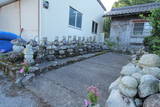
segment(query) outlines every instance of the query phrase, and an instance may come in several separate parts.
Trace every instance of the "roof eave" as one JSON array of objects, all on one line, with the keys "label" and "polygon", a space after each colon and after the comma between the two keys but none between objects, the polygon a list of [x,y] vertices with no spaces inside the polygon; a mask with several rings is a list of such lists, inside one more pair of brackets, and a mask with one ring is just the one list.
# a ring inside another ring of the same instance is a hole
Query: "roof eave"
[{"label": "roof eave", "polygon": [[97,0],[98,2],[104,10],[105,12],[106,10],[106,9],[102,2],[99,0]]},{"label": "roof eave", "polygon": [[102,17],[116,17],[127,16],[134,15],[145,14],[149,14],[150,12],[151,11],[146,11],[144,12],[138,12],[130,13],[118,14],[105,15]]},{"label": "roof eave", "polygon": [[14,2],[18,1],[20,0],[11,0],[13,1],[9,1],[5,3],[2,5],[0,5],[0,8],[5,6]]}]

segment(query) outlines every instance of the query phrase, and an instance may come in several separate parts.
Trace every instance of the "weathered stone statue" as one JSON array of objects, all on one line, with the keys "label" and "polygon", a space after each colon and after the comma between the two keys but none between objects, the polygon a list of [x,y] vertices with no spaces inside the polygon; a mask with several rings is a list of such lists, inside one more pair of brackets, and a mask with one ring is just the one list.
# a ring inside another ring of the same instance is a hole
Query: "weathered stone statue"
[{"label": "weathered stone statue", "polygon": [[31,45],[26,45],[26,48],[24,50],[24,61],[29,64],[35,63],[34,62],[34,61],[33,57],[34,53]]},{"label": "weathered stone statue", "polygon": [[13,45],[13,52],[22,52],[24,50],[24,46],[27,44],[26,41],[22,40],[24,39],[19,38],[19,39],[12,40],[11,42]]}]

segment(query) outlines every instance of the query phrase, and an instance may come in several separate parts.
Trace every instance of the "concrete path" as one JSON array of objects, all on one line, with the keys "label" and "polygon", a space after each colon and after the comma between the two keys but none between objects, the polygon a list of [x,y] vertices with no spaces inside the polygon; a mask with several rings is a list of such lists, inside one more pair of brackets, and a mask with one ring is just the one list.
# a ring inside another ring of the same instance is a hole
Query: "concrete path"
[{"label": "concrete path", "polygon": [[88,59],[68,66],[63,67],[59,69],[48,72],[41,75],[35,78],[26,88],[36,95],[37,96],[41,98],[46,102],[47,106],[43,106],[46,107],[83,107],[83,101],[86,97],[87,92],[86,90],[89,86],[93,85],[99,88],[101,94],[100,103],[103,107],[104,106],[106,98],[108,97],[108,90],[107,90],[109,86],[119,75],[120,71],[122,67],[123,66],[128,63],[129,56],[125,55],[122,55],[114,53],[108,53],[103,55]]}]

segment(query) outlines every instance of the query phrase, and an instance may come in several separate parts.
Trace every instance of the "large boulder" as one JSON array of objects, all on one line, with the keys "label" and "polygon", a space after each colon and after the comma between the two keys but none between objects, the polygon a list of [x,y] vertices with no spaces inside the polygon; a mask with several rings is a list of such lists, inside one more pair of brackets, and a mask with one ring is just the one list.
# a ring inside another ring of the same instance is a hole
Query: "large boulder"
[{"label": "large boulder", "polygon": [[134,78],[130,76],[126,76],[122,78],[121,83],[127,87],[132,88],[137,88],[138,84],[135,78]]},{"label": "large boulder", "polygon": [[140,98],[144,98],[148,96],[153,94],[158,93],[159,89],[159,80],[153,76],[151,75],[146,75],[142,76],[142,77],[140,81],[140,84],[138,88],[138,93],[140,97]]},{"label": "large boulder", "polygon": [[136,73],[132,74],[132,78],[133,77],[138,81],[136,82],[140,83],[140,80],[143,75],[140,73]]},{"label": "large boulder", "polygon": [[135,64],[130,63],[128,64],[122,68],[121,73],[123,75],[131,75],[135,73],[142,71],[141,70],[139,67],[134,65]]},{"label": "large boulder", "polygon": [[144,74],[148,74],[154,76],[159,79],[160,79],[160,68],[156,67],[145,67],[142,72]]},{"label": "large boulder", "polygon": [[157,94],[149,96],[145,101],[144,100],[143,107],[160,107],[160,94]]},{"label": "large boulder", "polygon": [[119,88],[120,92],[124,95],[128,97],[132,97],[136,96],[137,92],[138,83],[136,79],[130,76],[126,76],[124,77],[123,77],[120,83]]},{"label": "large boulder", "polygon": [[118,89],[119,87],[119,85],[121,81],[122,77],[119,77],[118,79],[111,83],[111,85],[109,87],[109,92],[110,92],[114,89]]},{"label": "large boulder", "polygon": [[143,67],[147,66],[148,67],[160,67],[160,57],[158,55],[154,54],[146,54],[142,56],[139,61],[139,65]]},{"label": "large boulder", "polygon": [[118,91],[120,90],[112,90],[110,95],[106,103],[105,107],[136,107],[134,103],[134,100],[125,96],[121,95],[122,94]]}]

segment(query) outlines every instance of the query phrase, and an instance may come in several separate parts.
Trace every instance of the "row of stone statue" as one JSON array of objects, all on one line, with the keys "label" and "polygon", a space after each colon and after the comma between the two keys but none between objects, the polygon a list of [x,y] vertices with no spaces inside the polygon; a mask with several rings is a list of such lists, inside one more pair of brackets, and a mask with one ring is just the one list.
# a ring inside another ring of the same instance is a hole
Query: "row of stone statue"
[{"label": "row of stone statue", "polygon": [[72,40],[70,36],[69,35],[67,40],[65,37],[60,41],[59,41],[57,37],[53,42],[49,41],[48,40],[46,37],[42,38],[41,42],[39,44],[38,42],[34,40],[29,40],[31,41],[27,42],[22,39],[13,40],[12,43],[14,44],[13,49],[13,51],[18,52],[23,52],[24,54],[24,58],[25,62],[30,63],[36,62],[37,63],[42,63],[47,60],[48,61],[52,61],[56,58],[63,58],[67,57],[80,55],[88,53],[102,51],[100,50],[106,49],[105,45],[102,43],[96,43],[96,37],[87,37],[87,39],[86,39],[83,37],[78,37],[78,40],[75,35]]}]

